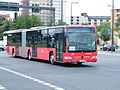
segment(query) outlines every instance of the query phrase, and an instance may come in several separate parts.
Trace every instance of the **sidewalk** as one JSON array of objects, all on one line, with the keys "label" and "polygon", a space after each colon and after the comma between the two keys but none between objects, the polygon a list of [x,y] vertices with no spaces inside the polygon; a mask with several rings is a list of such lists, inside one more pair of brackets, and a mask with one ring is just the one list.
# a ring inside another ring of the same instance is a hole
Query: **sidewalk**
[{"label": "sidewalk", "polygon": [[98,54],[102,54],[109,55],[113,55],[120,56],[120,49],[118,50],[117,50],[114,52],[108,51],[104,51],[98,50]]}]

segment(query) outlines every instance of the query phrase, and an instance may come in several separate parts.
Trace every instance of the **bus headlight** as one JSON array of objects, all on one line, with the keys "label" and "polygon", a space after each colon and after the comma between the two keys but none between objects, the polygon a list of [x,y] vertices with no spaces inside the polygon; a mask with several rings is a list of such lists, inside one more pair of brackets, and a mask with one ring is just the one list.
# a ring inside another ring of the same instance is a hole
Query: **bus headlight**
[{"label": "bus headlight", "polygon": [[92,58],[99,58],[96,56],[92,56]]},{"label": "bus headlight", "polygon": [[64,57],[64,59],[72,59],[72,57]]}]

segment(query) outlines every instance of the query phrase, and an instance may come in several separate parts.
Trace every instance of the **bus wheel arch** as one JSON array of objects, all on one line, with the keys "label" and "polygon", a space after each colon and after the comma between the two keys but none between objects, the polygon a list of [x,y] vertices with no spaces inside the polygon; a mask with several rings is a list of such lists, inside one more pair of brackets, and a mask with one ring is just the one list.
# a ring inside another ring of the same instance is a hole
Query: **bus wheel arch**
[{"label": "bus wheel arch", "polygon": [[51,51],[49,55],[49,62],[53,65],[55,65],[54,55],[52,51]]}]

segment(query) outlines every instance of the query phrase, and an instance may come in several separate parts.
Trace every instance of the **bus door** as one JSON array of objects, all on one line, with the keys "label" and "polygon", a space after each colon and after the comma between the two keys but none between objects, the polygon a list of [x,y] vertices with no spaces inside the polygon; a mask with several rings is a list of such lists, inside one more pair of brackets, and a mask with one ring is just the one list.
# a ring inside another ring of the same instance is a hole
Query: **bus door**
[{"label": "bus door", "polygon": [[16,43],[15,50],[16,48],[16,56],[19,56],[19,47]]},{"label": "bus door", "polygon": [[32,44],[32,57],[37,57],[37,49],[36,45],[37,41],[37,34],[34,30],[32,33],[31,31],[32,37],[32,42],[31,40]]},{"label": "bus door", "polygon": [[56,52],[56,59],[58,62],[62,62],[63,60],[63,33],[59,33],[57,34],[56,34],[55,40],[56,38],[55,42]]},{"label": "bus door", "polygon": [[15,33],[14,36],[15,40],[14,38],[15,47],[15,51],[16,51],[15,55],[18,56],[19,56],[19,47],[21,44],[21,33]]}]

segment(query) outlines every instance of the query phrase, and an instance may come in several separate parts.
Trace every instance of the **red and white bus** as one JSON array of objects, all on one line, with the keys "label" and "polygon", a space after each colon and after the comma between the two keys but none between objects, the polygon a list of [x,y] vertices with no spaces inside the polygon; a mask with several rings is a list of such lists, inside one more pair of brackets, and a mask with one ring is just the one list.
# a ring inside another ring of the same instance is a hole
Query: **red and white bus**
[{"label": "red and white bus", "polygon": [[96,30],[95,26],[83,25],[78,25],[74,26],[64,26],[46,27],[35,27],[28,29],[22,29],[10,31],[3,32],[5,33],[3,34],[7,36],[7,53],[13,56],[18,56],[30,59],[33,58],[35,59],[46,60],[50,61],[51,64],[55,64],[56,62],[65,63],[74,63],[81,64],[85,62],[97,62],[97,43]]}]

